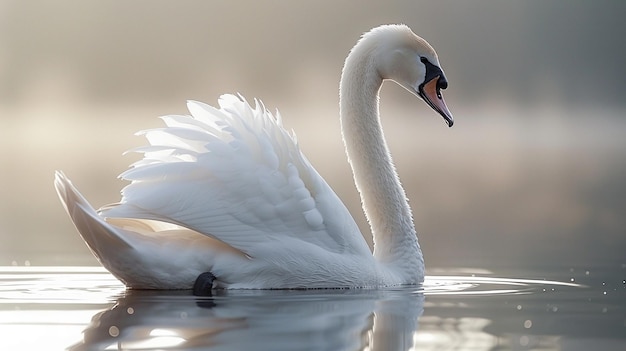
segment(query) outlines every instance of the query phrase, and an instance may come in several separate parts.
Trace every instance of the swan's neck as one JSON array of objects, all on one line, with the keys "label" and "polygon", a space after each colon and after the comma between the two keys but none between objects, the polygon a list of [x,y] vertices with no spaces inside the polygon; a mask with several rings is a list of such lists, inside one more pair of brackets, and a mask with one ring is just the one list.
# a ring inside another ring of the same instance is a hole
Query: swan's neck
[{"label": "swan's neck", "polygon": [[412,218],[411,210],[391,158],[381,127],[378,108],[379,91],[383,80],[374,64],[375,59],[369,52],[355,48],[348,57],[343,71],[340,86],[340,111],[342,132],[349,161],[353,171],[355,183],[360,194],[364,211],[371,227],[374,244],[374,255],[379,262],[386,264],[405,277],[408,283],[415,283],[414,279],[420,279],[423,274],[423,260]]}]

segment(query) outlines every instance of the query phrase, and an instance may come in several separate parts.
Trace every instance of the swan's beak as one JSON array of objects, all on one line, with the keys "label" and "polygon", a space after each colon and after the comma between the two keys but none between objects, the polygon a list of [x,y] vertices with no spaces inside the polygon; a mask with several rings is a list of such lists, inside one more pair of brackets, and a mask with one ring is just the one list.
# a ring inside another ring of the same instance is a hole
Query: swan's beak
[{"label": "swan's beak", "polygon": [[420,86],[418,94],[425,100],[427,104],[441,115],[442,115],[450,128],[454,122],[452,115],[448,109],[441,93],[441,88],[445,89],[448,84],[443,80],[440,85],[440,76],[435,76],[434,78],[424,84]]}]

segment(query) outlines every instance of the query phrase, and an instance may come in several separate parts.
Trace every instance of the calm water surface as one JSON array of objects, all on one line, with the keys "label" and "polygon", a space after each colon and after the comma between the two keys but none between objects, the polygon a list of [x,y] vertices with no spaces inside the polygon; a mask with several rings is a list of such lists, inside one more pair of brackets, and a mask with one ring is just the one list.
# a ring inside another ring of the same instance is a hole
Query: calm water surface
[{"label": "calm water surface", "polygon": [[563,268],[502,275],[476,269],[430,270],[424,286],[379,290],[247,291],[218,291],[214,297],[194,297],[188,292],[126,291],[118,281],[100,267],[0,267],[0,350],[361,350],[626,350],[626,264],[615,267],[601,268]]}]

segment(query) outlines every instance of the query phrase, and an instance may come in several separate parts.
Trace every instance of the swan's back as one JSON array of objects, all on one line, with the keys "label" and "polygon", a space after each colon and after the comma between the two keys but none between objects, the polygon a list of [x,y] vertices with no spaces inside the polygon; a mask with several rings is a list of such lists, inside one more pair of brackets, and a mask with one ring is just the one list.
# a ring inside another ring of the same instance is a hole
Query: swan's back
[{"label": "swan's back", "polygon": [[[184,252],[193,261],[189,276],[211,270],[217,276],[227,282],[226,286],[250,288],[355,286],[364,284],[377,285],[380,279],[368,246],[347,209],[328,185],[300,152],[295,136],[283,129],[279,114],[275,117],[258,101],[253,108],[241,96],[225,95],[219,99],[219,109],[193,100],[187,103],[191,116],[174,115],[162,117],[167,127],[139,132],[149,140],[149,145],[130,150],[144,155],[120,176],[132,182],[123,189],[121,203],[101,207],[97,214],[62,173],[57,176],[56,186],[62,200],[85,241],[104,266],[133,288],[181,287],[181,281],[168,271],[177,271],[169,267],[165,279],[154,265],[176,256],[192,241],[197,248]],[[230,261],[207,256],[230,256],[224,252],[235,253]],[[133,270],[140,270],[145,277],[134,277]],[[208,238],[204,242],[198,241],[198,235]],[[189,270],[182,261],[179,268]],[[121,244],[127,247],[121,251],[117,249]],[[120,245],[107,245],[112,240]],[[203,252],[207,258],[198,259]]]}]

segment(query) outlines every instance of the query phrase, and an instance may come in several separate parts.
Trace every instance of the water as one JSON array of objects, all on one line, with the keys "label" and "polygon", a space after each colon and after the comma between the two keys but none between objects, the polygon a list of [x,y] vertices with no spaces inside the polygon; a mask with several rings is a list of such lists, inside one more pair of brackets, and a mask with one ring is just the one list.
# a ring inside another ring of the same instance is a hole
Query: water
[{"label": "water", "polygon": [[626,350],[626,265],[598,269],[563,268],[501,275],[478,269],[430,270],[424,286],[377,290],[247,291],[222,291],[211,297],[195,297],[186,292],[126,291],[120,283],[103,269],[96,267],[0,267],[0,349],[9,350],[343,350]]}]

